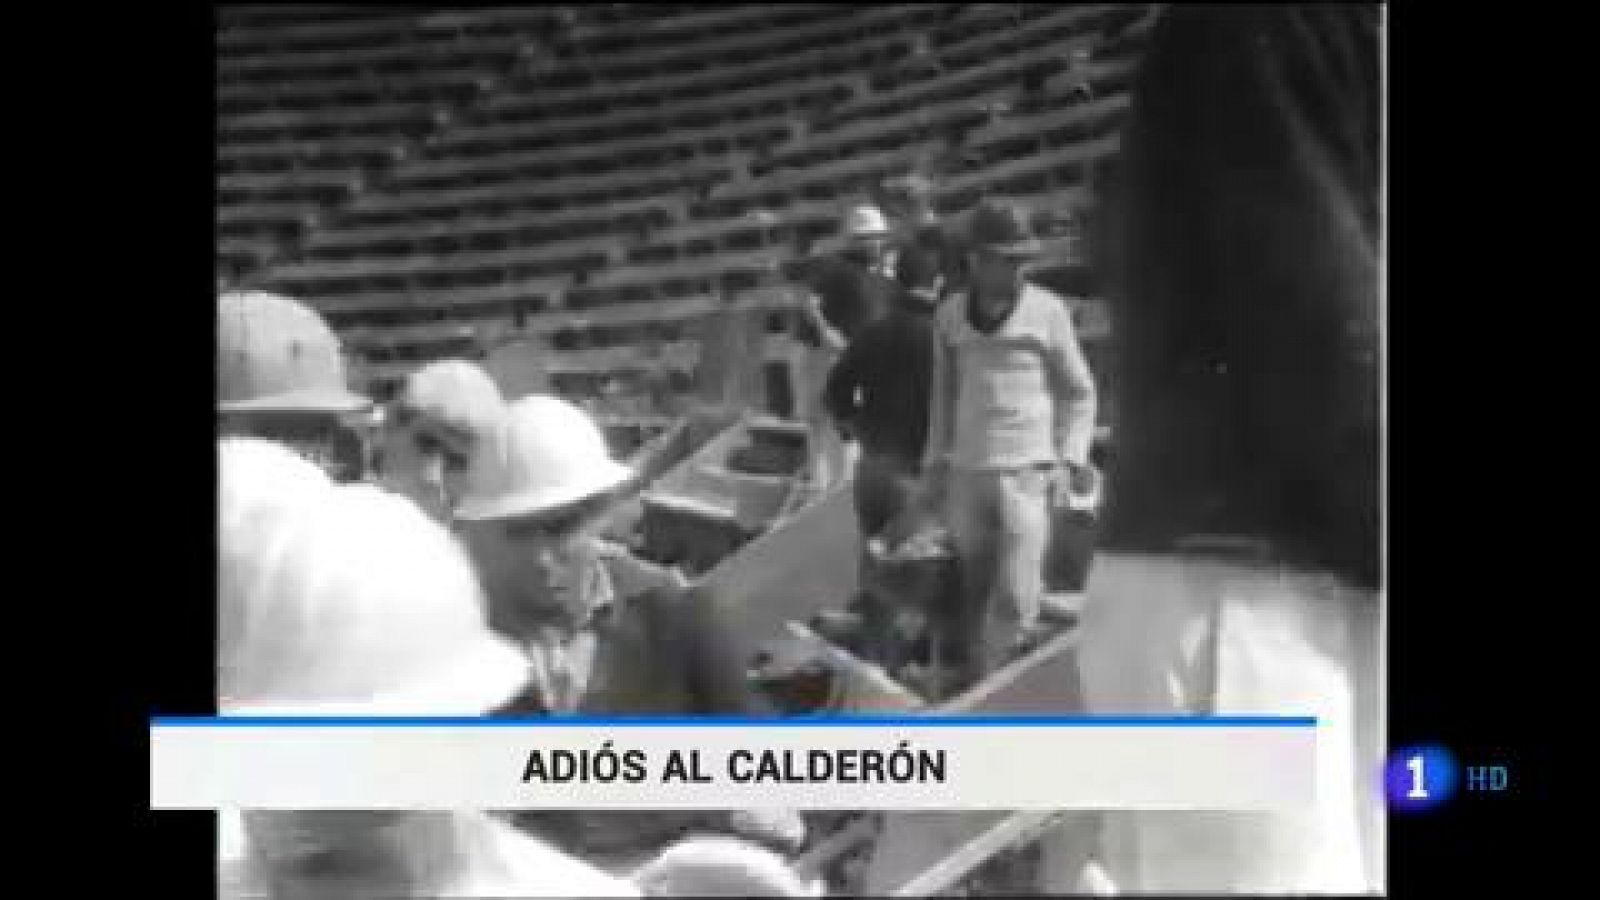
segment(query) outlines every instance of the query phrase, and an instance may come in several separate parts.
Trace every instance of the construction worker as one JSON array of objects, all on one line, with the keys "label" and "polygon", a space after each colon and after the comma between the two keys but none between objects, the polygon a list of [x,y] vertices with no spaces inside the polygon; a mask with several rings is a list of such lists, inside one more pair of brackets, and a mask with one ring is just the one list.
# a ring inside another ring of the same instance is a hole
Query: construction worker
[{"label": "construction worker", "polygon": [[847,211],[841,228],[845,242],[833,266],[824,269],[815,286],[821,314],[829,326],[839,334],[846,345],[869,325],[889,312],[898,293],[894,277],[896,258],[896,236],[883,212],[875,205],[861,204]]},{"label": "construction worker", "polygon": [[845,243],[836,256],[824,258],[816,274],[810,278],[805,313],[809,334],[817,335],[805,352],[803,376],[798,379],[797,418],[811,426],[814,445],[811,455],[811,480],[814,491],[824,492],[849,477],[858,448],[833,428],[821,400],[828,376],[849,343],[871,323],[888,314],[900,289],[895,282],[895,235],[882,211],[869,203],[850,207],[840,226]]},{"label": "construction worker", "polygon": [[1128,893],[1357,894],[1384,893],[1378,674],[1380,590],[1380,14],[1376,6],[1305,4],[1219,9],[1178,5],[1166,8],[1151,37],[1124,130],[1115,241],[1121,257],[1111,277],[1118,344],[1118,454],[1095,567],[1089,581],[1078,655],[1086,704],[1096,714],[1293,714],[1317,717],[1316,803],[1295,811],[1268,813],[1121,812],[1108,814],[1101,861],[1115,888]]},{"label": "construction worker", "polygon": [[1071,494],[1089,493],[1095,477],[1088,463],[1096,412],[1096,390],[1063,298],[1024,279],[1024,264],[1041,250],[1024,213],[1013,205],[984,202],[973,211],[966,227],[970,289],[944,304],[936,317],[928,447],[925,454],[926,504],[942,508],[960,560],[964,625],[956,632],[969,638],[960,681],[974,681],[1004,662],[1037,634],[1052,507]]},{"label": "construction worker", "polygon": [[933,270],[940,278],[940,288],[935,305],[942,302],[947,293],[959,287],[959,249],[953,245],[952,237],[937,209],[937,184],[930,178],[918,171],[888,180],[881,186],[885,207],[896,224],[898,233],[895,254],[897,276],[900,269],[908,267],[919,273]]},{"label": "construction worker", "polygon": [[[339,485],[280,445],[247,437],[222,440],[220,458],[218,694],[223,715],[477,715],[489,712],[521,689],[526,677],[526,662],[514,646],[488,628],[472,566],[446,532],[403,498],[367,484]],[[226,897],[330,897],[639,896],[638,888],[536,841],[482,812],[385,811],[250,811],[227,814],[222,837],[219,894]]]},{"label": "construction worker", "polygon": [[364,476],[365,450],[357,429],[349,421],[371,407],[371,401],[347,388],[344,359],[338,339],[317,312],[290,298],[263,292],[228,292],[220,295],[218,308],[217,409],[222,434],[251,435],[281,442],[317,463],[340,481],[355,481]]},{"label": "construction worker", "polygon": [[[601,431],[584,412],[557,397],[535,394],[511,404],[493,440],[483,442],[469,472],[469,483],[456,511],[459,532],[476,564],[490,601],[490,623],[525,650],[533,672],[530,688],[506,709],[519,714],[749,715],[770,713],[747,681],[748,654],[723,609],[689,586],[678,572],[636,560],[626,549],[597,537],[632,472],[610,458]],[[688,829],[733,829],[793,850],[805,833],[797,816],[718,815],[642,811],[520,815],[518,822],[549,836],[576,854],[620,867],[633,866]]]},{"label": "construction worker", "polygon": [[[855,437],[861,448],[852,484],[860,535],[866,543],[879,538],[888,526],[914,506],[927,434],[933,346],[933,316],[943,282],[930,256],[904,260],[897,275],[902,290],[893,312],[868,326],[846,350],[830,376],[825,389],[825,405],[840,431]],[[863,655],[886,664],[894,655],[889,647],[892,612],[872,596],[860,597],[866,637],[862,643]],[[862,585],[867,584],[868,553],[864,547]]]},{"label": "construction worker", "polygon": [[476,364],[462,360],[443,360],[428,364],[407,378],[385,416],[378,443],[382,458],[380,477],[386,487],[411,498],[436,521],[450,523],[455,503],[465,486],[466,473],[479,442],[498,428],[506,405],[497,384]]}]

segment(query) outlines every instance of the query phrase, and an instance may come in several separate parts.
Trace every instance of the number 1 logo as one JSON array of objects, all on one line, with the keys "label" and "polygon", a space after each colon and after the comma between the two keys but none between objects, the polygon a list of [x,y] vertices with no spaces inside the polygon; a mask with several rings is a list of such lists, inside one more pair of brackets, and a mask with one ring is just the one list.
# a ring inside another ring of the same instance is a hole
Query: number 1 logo
[{"label": "number 1 logo", "polygon": [[1385,794],[1391,808],[1400,811],[1423,811],[1435,808],[1449,800],[1457,787],[1459,770],[1453,755],[1445,747],[1435,745],[1405,747],[1394,752],[1387,761],[1384,772]]},{"label": "number 1 logo", "polygon": [[1425,769],[1425,756],[1418,754],[1411,757],[1407,762],[1407,766],[1412,776],[1412,786],[1407,795],[1408,799],[1417,800],[1427,800],[1429,796],[1426,786]]}]

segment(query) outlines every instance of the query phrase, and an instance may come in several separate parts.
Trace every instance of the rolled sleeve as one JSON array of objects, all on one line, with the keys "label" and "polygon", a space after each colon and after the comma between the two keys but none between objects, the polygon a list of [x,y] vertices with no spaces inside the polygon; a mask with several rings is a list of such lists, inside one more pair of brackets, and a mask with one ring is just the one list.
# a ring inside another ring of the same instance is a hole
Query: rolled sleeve
[{"label": "rolled sleeve", "polygon": [[1061,459],[1079,464],[1088,464],[1097,413],[1097,394],[1092,373],[1079,343],[1069,310],[1062,304],[1055,304],[1049,329],[1050,339],[1047,355],[1054,385],[1055,429],[1056,450]]}]

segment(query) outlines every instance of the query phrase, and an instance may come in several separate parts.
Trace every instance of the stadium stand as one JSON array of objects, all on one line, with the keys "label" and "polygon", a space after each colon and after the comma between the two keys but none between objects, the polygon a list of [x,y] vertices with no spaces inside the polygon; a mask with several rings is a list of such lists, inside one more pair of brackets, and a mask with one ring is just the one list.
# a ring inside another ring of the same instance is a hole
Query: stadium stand
[{"label": "stadium stand", "polygon": [[1005,195],[1031,209],[1051,248],[1044,269],[1079,270],[1087,256],[1078,232],[1092,209],[1096,172],[1115,158],[1127,90],[1156,6],[1011,4],[763,5],[608,4],[434,11],[393,7],[231,7],[218,13],[218,279],[227,284],[281,290],[314,302],[343,336],[379,396],[414,367],[444,355],[481,356],[506,343],[533,339],[550,348],[553,383],[620,425],[668,421],[694,383],[700,331],[732,304],[759,293],[779,330],[799,294],[788,281],[796,265],[836,247],[838,216],[886,177],[918,172],[934,180],[938,209],[957,215],[983,194]]}]

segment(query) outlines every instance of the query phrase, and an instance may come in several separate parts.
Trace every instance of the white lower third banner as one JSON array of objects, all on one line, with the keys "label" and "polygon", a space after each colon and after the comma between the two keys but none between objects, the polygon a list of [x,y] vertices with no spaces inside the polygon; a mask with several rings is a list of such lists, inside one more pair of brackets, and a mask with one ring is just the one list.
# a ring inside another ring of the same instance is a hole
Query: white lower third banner
[{"label": "white lower third banner", "polygon": [[1314,801],[1315,719],[1278,717],[1174,719],[1020,718],[993,719],[649,720],[545,719],[541,720],[161,719],[152,721],[150,759],[152,809],[378,809],[457,808],[1025,810],[1080,809],[1281,810],[1306,807]]}]

